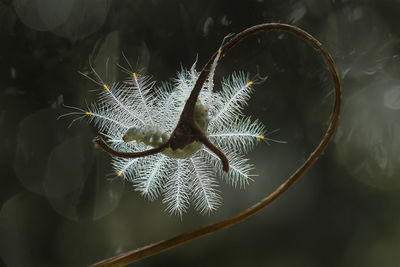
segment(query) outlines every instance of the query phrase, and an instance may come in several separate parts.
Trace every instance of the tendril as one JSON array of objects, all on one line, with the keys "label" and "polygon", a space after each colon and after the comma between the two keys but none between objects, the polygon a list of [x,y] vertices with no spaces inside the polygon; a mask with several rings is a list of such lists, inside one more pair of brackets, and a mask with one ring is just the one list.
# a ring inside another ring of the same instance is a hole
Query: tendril
[{"label": "tendril", "polygon": [[[92,267],[107,266],[123,266],[169,249],[195,239],[218,231],[229,227],[243,221],[259,211],[275,200],[281,195],[304,174],[323,152],[330,141],[334,133],[339,119],[342,91],[342,87],[339,75],[335,64],[331,56],[318,40],[303,30],[295,26],[277,23],[268,23],[254,26],[239,33],[227,42],[216,52],[212,56],[201,72],[195,85],[186,103],[177,126],[171,138],[162,146],[181,146],[189,143],[195,140],[204,144],[220,157],[224,170],[228,170],[228,161],[223,153],[211,143],[194,122],[193,118],[194,108],[197,99],[201,89],[211,69],[212,64],[219,53],[218,62],[233,47],[248,37],[262,32],[271,30],[286,31],[309,43],[313,48],[321,54],[327,65],[333,80],[335,91],[335,101],[328,128],[319,144],[301,166],[283,183],[273,192],[251,207],[229,218],[173,237],[166,240],[160,241],[134,250],[102,261],[92,265]],[[149,150],[148,153],[157,153],[161,151],[159,148]],[[109,151],[105,150],[111,154],[115,153]]]}]

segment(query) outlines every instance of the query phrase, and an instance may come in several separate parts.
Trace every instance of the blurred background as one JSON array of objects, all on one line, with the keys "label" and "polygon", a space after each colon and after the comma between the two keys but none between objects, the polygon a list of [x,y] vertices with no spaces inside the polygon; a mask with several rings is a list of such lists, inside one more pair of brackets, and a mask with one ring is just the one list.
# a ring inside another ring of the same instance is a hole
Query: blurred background
[{"label": "blurred background", "polygon": [[287,142],[262,144],[249,154],[258,175],[246,189],[233,188],[219,181],[224,203],[215,213],[203,216],[191,210],[181,218],[169,215],[160,200],[150,202],[140,197],[131,184],[115,178],[109,165],[109,156],[93,147],[91,140],[98,132],[84,120],[68,127],[74,117],[55,119],[68,111],[62,105],[84,107],[96,98],[95,85],[77,72],[89,72],[89,57],[96,70],[109,80],[119,80],[125,77],[114,64],[125,64],[122,51],[134,67],[143,69],[158,82],[168,81],[183,67],[189,68],[198,56],[199,71],[227,34],[239,32],[256,24],[271,22],[292,23],[310,32],[329,50],[338,66],[344,85],[343,111],[336,135],[323,156],[292,188],[270,206],[246,221],[231,228],[141,261],[131,266],[268,266],[272,267],[309,266],[400,266],[400,31],[399,27],[400,1],[394,0],[273,0],[221,1],[189,0],[185,1],[137,0],[0,0],[0,190],[0,266],[84,266],[109,257],[233,215],[258,201],[277,187],[300,165],[319,142],[326,128],[333,101],[333,85],[327,69],[319,55],[304,42],[282,32],[270,32],[248,39],[233,50],[217,67],[217,82],[234,71],[241,70],[269,77],[264,83],[257,85],[246,112],[264,123],[269,131],[280,129],[269,137]]}]

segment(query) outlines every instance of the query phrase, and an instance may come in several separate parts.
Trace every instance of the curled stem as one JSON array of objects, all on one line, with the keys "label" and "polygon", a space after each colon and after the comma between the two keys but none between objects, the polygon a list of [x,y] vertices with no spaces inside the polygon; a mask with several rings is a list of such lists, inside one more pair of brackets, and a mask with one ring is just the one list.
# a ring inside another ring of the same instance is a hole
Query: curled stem
[{"label": "curled stem", "polygon": [[[243,31],[235,36],[220,49],[221,55],[224,55],[234,46],[249,36],[265,31],[274,30],[290,32],[301,39],[307,41],[316,51],[320,52],[328,67],[333,80],[335,91],[335,101],[328,128],[320,143],[301,166],[283,183],[273,192],[251,207],[231,217],[216,223],[210,224],[188,232],[134,250],[102,261],[92,265],[92,267],[107,266],[123,266],[169,249],[192,240],[215,232],[231,226],[244,220],[262,209],[272,202],[285,192],[298,178],[302,176],[305,172],[318,158],[323,152],[330,141],[336,128],[338,121],[340,112],[342,89],[340,78],[335,64],[332,58],[319,41],[309,34],[298,27],[286,24],[274,23],[267,23],[254,26]],[[202,86],[208,75],[211,66],[218,52],[216,52],[210,59],[202,71],[189,98],[190,99],[197,99]],[[190,116],[193,111],[189,109],[187,111]]]},{"label": "curled stem", "polygon": [[101,136],[96,136],[93,140],[94,143],[108,153],[115,156],[125,158],[135,158],[147,156],[159,153],[166,149],[169,145],[169,141],[163,144],[156,148],[153,148],[148,150],[137,152],[125,152],[116,150],[109,145]]}]

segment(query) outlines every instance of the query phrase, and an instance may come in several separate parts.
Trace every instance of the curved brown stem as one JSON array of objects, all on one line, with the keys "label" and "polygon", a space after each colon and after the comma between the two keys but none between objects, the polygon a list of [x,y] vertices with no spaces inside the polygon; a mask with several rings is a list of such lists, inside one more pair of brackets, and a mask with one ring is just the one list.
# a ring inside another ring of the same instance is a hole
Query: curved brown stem
[{"label": "curved brown stem", "polygon": [[[91,266],[122,266],[139,260],[161,252],[192,240],[215,232],[233,225],[242,221],[259,211],[279,197],[283,193],[314,163],[323,152],[331,139],[338,123],[341,102],[342,88],[338,72],[333,60],[329,54],[322,46],[319,41],[306,32],[294,26],[276,23],[269,24],[263,24],[252,27],[238,34],[221,48],[222,54],[224,54],[231,48],[242,40],[253,34],[269,30],[277,30],[289,32],[310,43],[316,50],[320,52],[328,67],[332,77],[335,89],[335,102],[330,120],[329,126],[320,143],[303,164],[282,184],[272,193],[253,206],[238,214],[228,219],[199,228],[195,230],[178,235],[169,239],[157,242],[149,245],[100,262]],[[210,66],[216,55],[215,53],[206,65],[198,79],[205,79]],[[198,88],[197,82],[190,97],[196,99],[202,87]]]},{"label": "curved brown stem", "polygon": [[204,134],[200,136],[199,141],[201,142],[213,152],[220,158],[222,165],[224,171],[227,172],[229,171],[229,162],[227,158],[224,153],[213,144],[211,143],[207,137]]},{"label": "curved brown stem", "polygon": [[148,150],[137,152],[125,152],[119,151],[114,149],[110,146],[107,143],[101,136],[98,136],[93,139],[93,142],[101,148],[106,152],[112,155],[117,157],[128,158],[134,158],[147,156],[159,153],[161,152],[169,146],[169,142],[168,141],[165,143],[156,148],[153,148]]}]

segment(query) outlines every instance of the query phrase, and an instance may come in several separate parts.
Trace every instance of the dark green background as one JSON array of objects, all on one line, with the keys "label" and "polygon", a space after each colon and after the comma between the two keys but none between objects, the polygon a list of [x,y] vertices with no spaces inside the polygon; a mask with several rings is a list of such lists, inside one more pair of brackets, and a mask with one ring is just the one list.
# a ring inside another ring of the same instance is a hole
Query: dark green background
[{"label": "dark green background", "polygon": [[168,81],[182,67],[190,67],[198,55],[198,71],[219,46],[226,35],[239,32],[247,27],[268,22],[292,23],[310,32],[330,51],[338,66],[344,85],[343,111],[337,134],[325,153],[306,175],[276,202],[245,222],[231,228],[142,261],[134,266],[400,266],[400,234],[400,34],[399,25],[400,1],[308,0],[273,1],[267,0],[239,1],[167,1],[45,0],[17,1],[1,0],[0,8],[0,266],[84,266],[97,261],[230,216],[253,204],[272,191],[298,167],[318,143],[326,127],[333,101],[332,83],[323,61],[308,45],[288,34],[272,32],[249,38],[224,58],[217,70],[217,85],[223,77],[238,69],[269,77],[265,82],[257,86],[246,113],[261,120],[269,130],[281,129],[269,137],[288,142],[263,144],[249,154],[259,176],[244,190],[221,183],[223,203],[217,212],[203,217],[192,210],[181,218],[169,216],[160,200],[151,203],[140,197],[131,185],[114,178],[107,155],[93,148],[90,140],[98,133],[84,121],[68,126],[74,116],[56,120],[59,115],[68,112],[61,104],[83,107],[95,99],[94,85],[77,72],[87,72],[90,57],[97,71],[105,76],[107,58],[109,62],[107,80],[120,80],[125,76],[115,67],[115,63],[123,64],[122,51],[134,66],[143,69],[157,81]]}]

